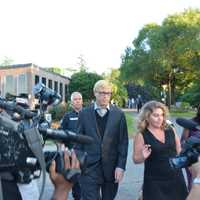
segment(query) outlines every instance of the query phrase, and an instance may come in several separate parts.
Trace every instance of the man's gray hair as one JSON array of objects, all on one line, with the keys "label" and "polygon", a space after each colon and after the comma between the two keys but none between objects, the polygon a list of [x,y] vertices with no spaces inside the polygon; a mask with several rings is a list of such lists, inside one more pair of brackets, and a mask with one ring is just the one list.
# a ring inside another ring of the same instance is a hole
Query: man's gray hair
[{"label": "man's gray hair", "polygon": [[73,92],[71,95],[71,101],[73,101],[75,95],[76,96],[77,95],[81,97],[82,99],[82,94],[79,92]]}]

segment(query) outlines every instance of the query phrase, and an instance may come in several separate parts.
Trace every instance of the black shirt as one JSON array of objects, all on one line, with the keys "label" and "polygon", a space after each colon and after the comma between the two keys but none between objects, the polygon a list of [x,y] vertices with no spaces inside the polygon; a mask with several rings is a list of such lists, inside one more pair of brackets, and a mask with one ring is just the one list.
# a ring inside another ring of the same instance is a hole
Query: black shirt
[{"label": "black shirt", "polygon": [[96,118],[96,122],[97,122],[98,129],[102,138],[103,138],[106,126],[109,113],[109,111],[107,111],[107,112],[103,117],[99,116],[99,115],[95,109]]}]

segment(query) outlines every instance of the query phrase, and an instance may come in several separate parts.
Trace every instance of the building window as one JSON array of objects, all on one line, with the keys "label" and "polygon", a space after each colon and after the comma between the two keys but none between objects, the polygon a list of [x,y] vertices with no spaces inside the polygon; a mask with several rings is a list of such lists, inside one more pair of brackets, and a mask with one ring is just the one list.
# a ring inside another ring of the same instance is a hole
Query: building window
[{"label": "building window", "polygon": [[49,79],[48,82],[48,87],[52,89],[52,80]]},{"label": "building window", "polygon": [[10,75],[6,76],[5,93],[6,95],[6,93],[15,94],[15,89],[14,91],[15,86],[14,81],[14,77],[11,75]]},{"label": "building window", "polygon": [[24,93],[28,93],[28,89],[27,86],[28,86],[26,74],[20,74],[18,77],[18,94]]},{"label": "building window", "polygon": [[38,82],[39,84],[40,77],[37,75],[35,75],[35,86]]},{"label": "building window", "polygon": [[42,82],[46,87],[46,78],[44,77],[42,77]]},{"label": "building window", "polygon": [[60,94],[63,100],[63,85],[64,84],[60,83],[60,88],[59,86]]},{"label": "building window", "polygon": [[54,91],[57,92],[58,92],[58,82],[56,80],[54,83]]}]

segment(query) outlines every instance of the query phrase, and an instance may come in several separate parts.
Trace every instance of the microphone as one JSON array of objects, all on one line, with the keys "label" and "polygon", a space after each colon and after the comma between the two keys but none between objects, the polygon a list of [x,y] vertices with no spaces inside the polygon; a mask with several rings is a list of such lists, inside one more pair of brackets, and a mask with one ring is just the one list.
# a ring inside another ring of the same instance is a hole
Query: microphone
[{"label": "microphone", "polygon": [[24,118],[29,119],[34,118],[32,117],[36,116],[36,113],[29,111],[20,106],[17,105],[13,103],[9,103],[2,101],[0,101],[0,108],[11,111],[16,112],[23,116]]},{"label": "microphone", "polygon": [[6,129],[17,132],[19,129],[19,123],[16,122],[12,120],[7,117],[0,115],[0,125]]},{"label": "microphone", "polygon": [[72,142],[82,144],[89,144],[93,143],[93,139],[91,137],[74,133],[74,132],[69,131],[57,130],[58,129],[45,128],[39,127],[39,132],[43,134],[47,139],[51,139],[60,141],[67,144],[67,143]]},{"label": "microphone", "polygon": [[192,120],[190,119],[181,118],[177,118],[176,121],[176,123],[184,128],[191,130],[195,129],[200,130],[200,125]]}]

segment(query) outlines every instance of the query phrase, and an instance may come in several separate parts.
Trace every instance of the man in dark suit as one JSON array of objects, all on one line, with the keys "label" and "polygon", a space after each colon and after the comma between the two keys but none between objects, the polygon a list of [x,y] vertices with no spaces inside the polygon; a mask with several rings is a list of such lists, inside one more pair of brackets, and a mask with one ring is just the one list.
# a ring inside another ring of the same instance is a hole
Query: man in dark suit
[{"label": "man in dark suit", "polygon": [[127,126],[125,116],[123,112],[116,106],[109,104],[112,92],[112,88],[110,83],[104,80],[100,80],[95,84],[94,89],[93,88],[96,99],[95,103],[88,107],[82,110],[79,115],[78,128],[78,133],[92,137],[94,140],[93,144],[87,145],[80,145],[76,147],[88,153],[87,161],[87,165],[86,172],[82,176],[80,182],[81,183],[82,197],[83,200],[113,200],[117,193],[118,187],[118,183],[122,180],[124,172],[126,165],[128,146],[128,141]]}]

